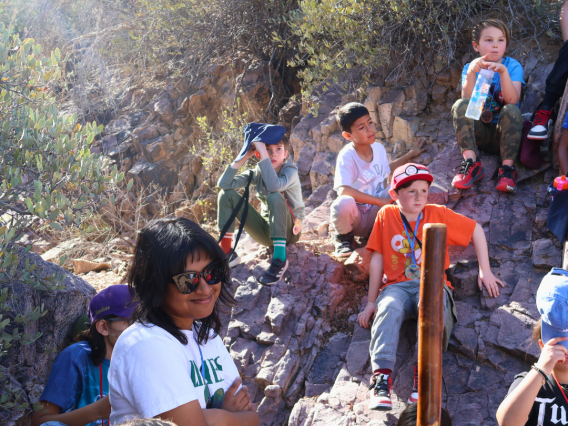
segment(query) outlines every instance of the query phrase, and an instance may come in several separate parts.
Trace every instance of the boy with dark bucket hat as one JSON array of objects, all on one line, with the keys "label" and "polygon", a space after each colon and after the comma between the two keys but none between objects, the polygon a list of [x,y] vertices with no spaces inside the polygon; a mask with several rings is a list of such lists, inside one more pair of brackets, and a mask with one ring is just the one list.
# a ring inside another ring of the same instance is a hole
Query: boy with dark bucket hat
[{"label": "boy with dark bucket hat", "polygon": [[133,302],[128,285],[112,285],[94,296],[88,307],[88,316],[90,320],[90,327],[79,335],[78,342],[64,349],[55,360],[46,385],[40,398],[41,408],[32,415],[32,426],[47,424],[51,426],[62,426],[71,425],[91,426],[108,425],[111,408],[108,395],[109,389],[107,377],[110,365],[110,360],[114,346],[119,336],[128,326],[128,319],[138,304]]},{"label": "boy with dark bucket hat", "polygon": [[[270,266],[259,279],[260,283],[268,285],[280,280],[288,267],[286,256],[286,244],[293,244],[299,240],[301,232],[301,222],[304,218],[305,210],[297,166],[285,161],[288,155],[287,144],[283,139],[286,129],[277,125],[250,123],[244,127],[245,142],[243,147],[231,165],[229,165],[219,180],[217,186],[221,189],[218,199],[218,226],[221,233],[220,245],[227,256],[230,268],[236,266],[240,261],[240,257],[231,246],[235,226],[234,219],[238,218],[242,226],[255,241],[265,246],[274,247],[274,253]],[[248,187],[251,183],[256,186],[257,196],[261,203],[261,213],[258,212],[248,204]],[[237,171],[254,155],[261,160],[254,168],[238,175]],[[246,188],[243,197],[235,191],[240,188]]]},{"label": "boy with dark bucket hat", "polygon": [[540,346],[541,353],[536,363],[532,365],[530,370],[516,375],[509,389],[508,394],[497,410],[496,417],[500,426],[551,426],[559,424],[567,424],[568,404],[568,271],[560,268],[553,268],[542,280],[536,294],[536,306],[541,316],[533,328],[532,340]]}]

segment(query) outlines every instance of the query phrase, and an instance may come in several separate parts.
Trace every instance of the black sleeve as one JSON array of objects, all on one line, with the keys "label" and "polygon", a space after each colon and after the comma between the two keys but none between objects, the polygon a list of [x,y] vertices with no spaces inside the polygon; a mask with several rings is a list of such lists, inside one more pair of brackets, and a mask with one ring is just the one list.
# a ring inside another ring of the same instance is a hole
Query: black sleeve
[{"label": "black sleeve", "polygon": [[527,372],[523,372],[516,375],[513,382],[509,388],[507,395],[509,395],[522,381],[526,376],[527,374]]}]

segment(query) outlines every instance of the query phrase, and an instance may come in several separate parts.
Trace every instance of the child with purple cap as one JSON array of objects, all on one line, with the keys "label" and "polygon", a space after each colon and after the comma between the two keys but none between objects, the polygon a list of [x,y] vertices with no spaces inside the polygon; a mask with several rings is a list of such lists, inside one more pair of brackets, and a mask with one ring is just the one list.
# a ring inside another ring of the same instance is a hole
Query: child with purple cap
[{"label": "child with purple cap", "polygon": [[529,371],[517,375],[510,388],[507,396],[498,409],[496,417],[500,426],[517,426],[521,425],[534,426],[549,426],[567,423],[568,403],[568,271],[560,268],[553,268],[550,272],[544,277],[536,294],[536,302],[541,318],[536,324],[533,330],[533,340],[539,344],[542,351],[538,360]]},{"label": "child with purple cap", "polygon": [[32,417],[32,426],[44,425],[55,426],[91,426],[108,425],[111,408],[108,395],[109,390],[107,377],[112,353],[117,339],[128,326],[128,320],[137,304],[133,302],[128,285],[113,285],[103,290],[92,299],[88,307],[88,314],[90,321],[90,327],[79,335],[78,342],[64,349],[56,359],[40,399],[42,406]]}]

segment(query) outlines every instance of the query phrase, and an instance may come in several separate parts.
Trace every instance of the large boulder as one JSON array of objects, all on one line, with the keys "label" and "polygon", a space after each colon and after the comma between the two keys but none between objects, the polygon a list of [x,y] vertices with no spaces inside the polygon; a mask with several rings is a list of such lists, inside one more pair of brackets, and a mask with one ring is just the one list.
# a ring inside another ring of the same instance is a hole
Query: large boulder
[{"label": "large boulder", "polygon": [[[17,269],[16,279],[6,280],[4,275],[0,282],[0,289],[8,288],[7,304],[10,310],[2,313],[3,317],[12,319],[11,324],[2,331],[12,333],[15,325],[21,333],[29,333],[32,337],[41,332],[40,338],[27,346],[16,341],[0,361],[3,367],[1,373],[12,383],[12,387],[24,391],[18,402],[26,402],[32,405],[38,401],[56,356],[68,344],[68,338],[77,319],[86,312],[89,301],[96,293],[93,287],[85,281],[53,263],[45,261],[38,255],[30,252],[26,254],[22,248],[14,247],[13,251],[17,253],[21,261]],[[0,424],[7,426],[27,424],[25,410],[9,412],[0,409]],[[14,317],[19,313],[29,312],[42,307],[47,313],[38,320],[24,326],[15,322]],[[34,282],[30,285],[20,280],[26,261],[30,267],[36,266],[30,277]],[[59,282],[59,289],[52,291],[45,288]],[[0,394],[6,392],[5,387],[0,387]]]},{"label": "large boulder", "polygon": [[157,184],[164,188],[168,188],[171,192],[178,181],[178,176],[174,169],[173,171],[167,162],[150,163],[145,157],[136,162],[128,173],[128,179],[133,178],[140,187],[144,188],[153,183]]}]

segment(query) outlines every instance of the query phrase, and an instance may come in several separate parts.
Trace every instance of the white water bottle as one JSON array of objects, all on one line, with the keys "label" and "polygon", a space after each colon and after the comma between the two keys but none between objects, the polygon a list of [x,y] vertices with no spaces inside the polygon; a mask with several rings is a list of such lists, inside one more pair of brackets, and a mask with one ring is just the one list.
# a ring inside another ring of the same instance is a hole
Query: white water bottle
[{"label": "white water bottle", "polygon": [[486,69],[482,69],[478,75],[476,81],[467,110],[465,114],[466,117],[475,120],[479,120],[485,104],[487,96],[489,93],[495,71]]}]

